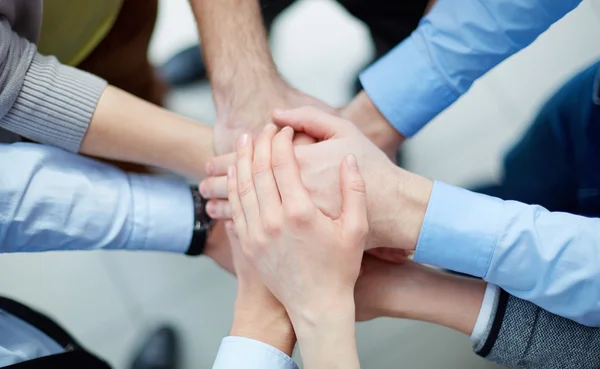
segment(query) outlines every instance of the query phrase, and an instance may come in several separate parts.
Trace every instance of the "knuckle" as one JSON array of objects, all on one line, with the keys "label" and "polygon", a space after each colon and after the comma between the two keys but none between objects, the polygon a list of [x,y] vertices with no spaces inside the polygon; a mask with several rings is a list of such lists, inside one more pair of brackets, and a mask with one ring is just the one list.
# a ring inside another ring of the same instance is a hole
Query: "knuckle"
[{"label": "knuckle", "polygon": [[238,188],[238,192],[241,197],[245,196],[249,194],[254,191],[254,186],[252,181],[248,179],[249,180],[242,180],[239,184]]},{"label": "knuckle", "polygon": [[349,189],[356,192],[362,193],[366,193],[366,184],[364,180],[360,179],[358,179],[350,181],[349,185]]},{"label": "knuckle", "polygon": [[273,237],[280,235],[281,231],[281,224],[278,220],[270,219],[265,219],[263,222],[263,227],[264,231],[268,236]]},{"label": "knuckle", "polygon": [[268,244],[267,239],[262,233],[254,233],[250,238],[251,244],[253,245],[253,249],[257,250],[261,250],[266,248],[267,244]]},{"label": "knuckle", "polygon": [[260,176],[269,172],[271,168],[270,162],[269,161],[261,160],[255,160],[252,167],[253,175],[256,176]]},{"label": "knuckle", "polygon": [[308,206],[303,204],[293,203],[286,207],[285,206],[285,211],[287,219],[293,224],[299,226],[304,225],[308,223],[313,219],[314,213],[312,212],[312,208]]}]

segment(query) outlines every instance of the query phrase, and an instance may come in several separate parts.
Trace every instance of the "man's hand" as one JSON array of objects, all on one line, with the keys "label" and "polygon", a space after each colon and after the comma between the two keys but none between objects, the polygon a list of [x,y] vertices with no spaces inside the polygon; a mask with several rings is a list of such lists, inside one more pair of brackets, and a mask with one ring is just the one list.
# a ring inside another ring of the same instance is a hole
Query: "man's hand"
[{"label": "man's hand", "polygon": [[235,274],[230,243],[225,232],[224,221],[217,221],[209,233],[204,252],[204,254],[212,259],[222,268],[231,273]]},{"label": "man's hand", "polygon": [[[272,123],[272,112],[276,109],[286,109],[304,106],[312,106],[330,113],[335,113],[334,109],[321,101],[291,87],[278,76],[274,76],[258,82],[248,90],[248,86],[238,88],[232,95],[230,101],[217,104],[217,121],[214,128],[215,148],[218,154],[223,154],[234,151],[237,140],[243,133],[250,133],[253,137],[257,137],[268,123]],[[305,135],[298,135],[295,140],[296,145],[315,142]]]},{"label": "man's hand", "polygon": [[373,103],[365,91],[361,91],[353,100],[350,104],[339,111],[342,117],[354,123],[360,130],[367,137],[389,157],[392,162],[396,162],[396,155],[400,145],[405,139],[384,117]]}]

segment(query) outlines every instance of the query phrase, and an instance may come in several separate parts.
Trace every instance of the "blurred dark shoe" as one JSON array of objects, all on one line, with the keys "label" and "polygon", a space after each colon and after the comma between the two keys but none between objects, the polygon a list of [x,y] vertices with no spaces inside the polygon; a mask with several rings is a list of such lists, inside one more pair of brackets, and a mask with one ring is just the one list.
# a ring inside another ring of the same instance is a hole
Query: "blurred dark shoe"
[{"label": "blurred dark shoe", "polygon": [[202,54],[202,52],[199,45],[194,45],[177,53],[166,62],[160,69],[161,75],[170,85],[175,87],[182,86],[201,81],[207,78],[207,73]]},{"label": "blurred dark shoe", "polygon": [[179,364],[179,342],[176,331],[172,328],[167,326],[163,326],[154,331],[144,342],[134,359],[131,369],[177,369]]}]

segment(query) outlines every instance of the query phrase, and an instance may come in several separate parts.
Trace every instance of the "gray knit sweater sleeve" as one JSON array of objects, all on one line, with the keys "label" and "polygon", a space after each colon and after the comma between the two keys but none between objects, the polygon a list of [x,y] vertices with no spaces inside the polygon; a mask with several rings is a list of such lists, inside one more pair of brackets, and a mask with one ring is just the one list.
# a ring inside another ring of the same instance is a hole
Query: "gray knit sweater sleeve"
[{"label": "gray knit sweater sleeve", "polygon": [[509,295],[502,291],[484,337],[475,347],[476,353],[491,361],[510,367],[519,367],[527,369],[569,369],[600,368],[600,328],[586,327],[575,322],[550,313],[529,302]]},{"label": "gray knit sweater sleeve", "polygon": [[13,31],[10,21],[0,15],[0,128],[4,129],[38,142],[54,145],[74,152],[78,151],[88,127],[100,96],[106,85],[105,81],[88,73],[60,64],[56,58],[43,56],[38,53],[35,44]]}]

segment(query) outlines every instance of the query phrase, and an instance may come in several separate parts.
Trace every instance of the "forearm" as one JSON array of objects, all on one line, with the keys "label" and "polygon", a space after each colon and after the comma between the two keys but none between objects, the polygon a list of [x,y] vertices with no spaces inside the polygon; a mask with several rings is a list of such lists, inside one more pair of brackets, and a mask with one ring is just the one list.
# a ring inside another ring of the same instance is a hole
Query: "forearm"
[{"label": "forearm", "polygon": [[213,136],[212,127],[203,125],[182,117],[149,103],[115,87],[107,86],[99,101],[87,132],[82,142],[80,153],[103,158],[131,162],[159,167],[199,179],[205,176],[204,170],[205,164],[213,155]]},{"label": "forearm", "polygon": [[467,335],[471,335],[481,308],[486,287],[486,283],[480,280],[453,275],[412,262],[396,267],[403,270],[399,270],[395,278],[396,284],[393,278],[385,289],[386,296],[382,301],[379,315],[424,321],[452,328]]},{"label": "forearm", "polygon": [[600,326],[600,310],[597,305],[600,288],[600,256],[597,252],[597,247],[600,242],[600,220],[559,212],[551,212],[539,206],[507,201],[436,182],[433,189],[418,240],[415,256],[415,261],[480,277],[502,288],[512,295],[531,302],[551,312],[589,326]]},{"label": "forearm", "polygon": [[352,300],[348,298],[348,302],[341,300],[328,311],[317,314],[296,315],[292,318],[296,331],[304,365],[306,369],[325,368],[355,369],[360,368],[357,352],[355,329],[355,308]]},{"label": "forearm", "polygon": [[112,166],[48,146],[33,144],[0,145],[0,169],[5,175],[0,212],[5,215],[0,223],[0,252],[32,252],[66,250],[134,250],[184,252],[189,248],[193,227],[193,208],[191,192],[184,182],[167,180],[163,178],[127,174]]},{"label": "forearm", "polygon": [[203,52],[213,90],[217,111],[220,115],[230,107],[244,103],[251,98],[255,88],[260,83],[261,89],[278,88],[269,81],[279,81],[278,73],[271,56],[258,0],[190,0],[197,22],[202,41]]},{"label": "forearm", "polygon": [[355,124],[364,134],[393,160],[395,160],[395,155],[400,145],[406,138],[390,124],[373,103],[365,92],[361,91],[341,112],[342,116]]}]

